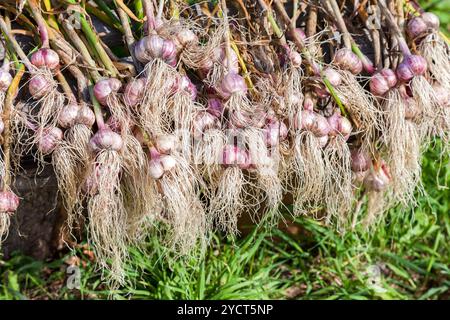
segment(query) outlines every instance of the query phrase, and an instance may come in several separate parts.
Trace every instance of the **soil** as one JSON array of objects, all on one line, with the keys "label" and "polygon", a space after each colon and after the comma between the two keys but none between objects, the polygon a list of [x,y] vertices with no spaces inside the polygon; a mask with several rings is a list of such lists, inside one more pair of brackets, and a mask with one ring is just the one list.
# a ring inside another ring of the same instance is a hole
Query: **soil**
[{"label": "soil", "polygon": [[14,251],[19,251],[22,253],[41,260],[53,257],[57,250],[62,247],[61,238],[61,229],[65,214],[58,203],[58,196],[56,179],[52,169],[51,165],[47,165],[38,171],[36,164],[31,161],[25,161],[24,168],[16,178],[13,190],[21,199],[19,209],[11,218],[11,225],[9,233],[1,248],[6,259],[9,258]]}]

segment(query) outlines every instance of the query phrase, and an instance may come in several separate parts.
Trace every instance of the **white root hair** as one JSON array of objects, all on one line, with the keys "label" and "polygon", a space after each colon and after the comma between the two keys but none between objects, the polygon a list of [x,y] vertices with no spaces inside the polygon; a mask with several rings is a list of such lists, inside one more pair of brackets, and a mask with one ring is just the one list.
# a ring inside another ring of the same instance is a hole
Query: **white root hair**
[{"label": "white root hair", "polygon": [[123,202],[123,198],[120,186],[120,176],[122,169],[122,160],[120,154],[115,151],[103,150],[96,156],[95,165],[99,165],[99,169],[95,177],[99,192],[88,200],[89,236],[90,242],[93,246],[98,259],[98,263],[101,268],[109,270],[112,281],[118,283],[122,283],[124,279],[124,273],[123,266],[128,254],[127,251],[127,226],[126,211]]},{"label": "white root hair", "polygon": [[[216,49],[221,47],[226,29],[224,28],[222,24],[219,24],[212,35],[208,35],[206,43],[203,46],[202,44],[192,45],[189,46],[183,50],[180,56],[181,61],[190,69],[200,69],[209,64],[214,57]],[[211,84],[215,84],[219,80],[219,75],[223,74],[223,65],[215,62],[212,69],[207,76],[208,80]]]},{"label": "white root hair", "polygon": [[0,246],[5,238],[7,238],[9,230],[10,224],[10,218],[9,214],[4,212],[0,212]]},{"label": "white root hair", "polygon": [[216,186],[217,184],[219,175],[222,171],[221,163],[223,154],[223,150],[226,144],[227,139],[224,132],[219,129],[209,129],[204,132],[202,139],[195,141],[193,155],[194,163],[203,177],[208,181],[210,185]]},{"label": "white root hair", "polygon": [[349,148],[343,136],[337,136],[332,138],[324,149],[326,169],[326,174],[330,177],[326,179],[324,195],[324,200],[328,216],[327,219],[330,223],[334,217],[339,228],[345,225],[349,222],[348,216],[352,205],[353,194],[352,185],[351,156]]},{"label": "white root hair", "polygon": [[19,102],[11,112],[11,117],[10,122],[11,126],[10,131],[11,129],[11,159],[13,163],[15,168],[20,168],[20,162],[23,154],[25,154],[30,151],[33,146],[34,142],[33,136],[31,136],[28,128],[26,124],[27,119],[25,114],[19,110],[22,110],[23,104]]},{"label": "white root hair", "polygon": [[155,212],[157,212],[158,200],[160,201],[155,185],[148,174],[148,163],[147,158],[138,140],[131,135],[127,134],[124,138],[124,144],[126,157],[124,157],[123,166],[124,167],[121,186],[124,199],[124,204],[127,214],[127,234],[129,241],[138,244],[145,234],[143,231],[147,229],[153,225],[155,220]]},{"label": "white root hair", "polygon": [[166,113],[166,118],[170,119],[169,123],[173,124],[175,131],[180,138],[180,148],[185,155],[189,156],[192,151],[191,148],[192,144],[191,135],[193,123],[195,115],[203,109],[201,105],[193,101],[188,93],[184,91],[178,91],[170,99],[169,109]]},{"label": "white root hair", "polygon": [[211,200],[210,207],[210,212],[214,222],[216,223],[219,229],[229,234],[237,234],[237,224],[238,218],[246,208],[244,193],[244,189],[246,183],[244,175],[240,168],[234,166],[225,169],[222,174],[219,182]]},{"label": "white root hair", "polygon": [[318,140],[311,132],[303,131],[295,137],[295,142],[292,167],[297,177],[297,185],[293,193],[294,199],[294,214],[298,215],[307,213],[309,209],[314,209],[320,205],[323,199],[325,187],[330,177],[326,169],[326,164],[323,155],[323,151]]},{"label": "white root hair", "polygon": [[242,133],[243,142],[247,147],[251,159],[252,165],[256,167],[256,187],[264,192],[264,199],[262,199],[258,202],[266,201],[266,205],[271,212],[275,210],[282,199],[283,188],[277,172],[277,164],[272,156],[265,143],[263,130],[252,127],[248,127],[243,130]]},{"label": "white root hair", "polygon": [[368,229],[373,226],[383,217],[383,213],[388,209],[391,202],[385,192],[369,191],[367,194],[367,205],[366,214],[362,220],[361,223],[364,228]]},{"label": "white root hair", "polygon": [[65,131],[65,138],[54,151],[52,157],[52,161],[57,179],[58,187],[61,193],[64,207],[67,211],[67,225],[70,233],[74,225],[78,224],[83,208],[83,200],[84,196],[79,187],[83,182],[82,178],[88,169],[89,161],[89,152],[88,145],[92,132],[90,128],[81,124],[77,124]]},{"label": "white root hair", "polygon": [[362,148],[369,151],[373,151],[375,136],[377,131],[383,131],[382,122],[382,115],[375,99],[373,95],[361,86],[354,75],[347,71],[338,70],[341,76],[342,84],[335,89],[342,100],[352,120],[356,127],[356,132],[362,134]]},{"label": "white root hair", "polygon": [[77,220],[78,215],[82,208],[79,207],[80,202],[79,191],[78,187],[81,182],[80,178],[83,172],[79,170],[81,166],[79,162],[76,153],[67,141],[63,141],[54,151],[52,157],[52,162],[58,185],[58,189],[61,195],[62,201],[68,217],[67,222],[70,232],[72,227]]},{"label": "white root hair", "polygon": [[235,93],[231,95],[231,97],[225,102],[224,107],[224,109],[229,111],[230,114],[240,115],[243,114],[253,114],[255,109],[251,102],[248,98],[244,93]]},{"label": "white root hair", "polygon": [[439,135],[441,128],[437,127],[436,124],[441,122],[443,118],[443,108],[439,104],[433,89],[431,85],[424,76],[416,76],[411,80],[410,85],[414,98],[421,113],[416,117],[415,121],[417,121],[420,128],[422,139],[430,141],[435,135]]},{"label": "white root hair", "polygon": [[398,90],[391,90],[384,101],[383,106],[385,110],[385,115],[386,129],[382,136],[386,147],[387,160],[392,177],[392,188],[395,199],[406,205],[415,204],[414,193],[417,187],[421,188],[420,178],[421,176],[421,139],[419,129],[416,124],[409,120],[405,119],[405,109],[406,107]]},{"label": "white root hair", "polygon": [[433,33],[425,38],[420,44],[419,49],[422,55],[427,61],[428,67],[432,74],[435,79],[448,90],[450,90],[450,55],[449,48],[444,39],[441,38],[439,34]]},{"label": "white root hair", "polygon": [[[289,68],[283,75],[284,80],[283,81],[284,88],[283,95],[285,103],[285,108],[284,113],[287,117],[289,119],[289,123],[293,123],[296,113],[300,110],[303,103],[304,97],[302,91],[302,83],[303,77],[301,69],[293,68]],[[298,95],[300,99],[298,102],[292,99],[293,95]]]},{"label": "white root hair", "polygon": [[204,208],[201,202],[199,193],[202,183],[185,159],[175,154],[174,156],[177,161],[177,166],[163,176],[158,182],[164,203],[164,208],[163,215],[166,221],[169,226],[168,245],[182,255],[189,253],[199,241],[202,248],[207,243],[207,231],[209,226]]},{"label": "white root hair", "polygon": [[160,134],[163,132],[170,132],[172,125],[170,118],[168,120],[166,115],[170,114],[169,109],[169,98],[173,95],[174,85],[177,77],[177,73],[175,69],[171,67],[160,59],[154,59],[146,65],[144,72],[146,79],[144,94],[142,98],[142,101],[137,111],[136,118],[146,132],[156,135]]},{"label": "white root hair", "polygon": [[118,121],[122,131],[131,129],[130,128],[129,123],[131,118],[131,114],[129,108],[126,107],[122,102],[120,98],[119,94],[115,93],[108,96],[106,100],[106,103],[111,115],[115,120],[116,121]]},{"label": "white root hair", "polygon": [[3,111],[4,101],[5,101],[6,93],[4,91],[0,91],[0,111]]},{"label": "white root hair", "polygon": [[65,95],[58,91],[58,85],[51,73],[48,69],[37,69],[33,76],[34,77],[38,76],[43,76],[49,85],[45,88],[45,92],[41,98],[31,104],[30,115],[34,118],[37,123],[39,128],[43,128],[47,126],[55,126],[57,122],[58,116],[65,104]]}]

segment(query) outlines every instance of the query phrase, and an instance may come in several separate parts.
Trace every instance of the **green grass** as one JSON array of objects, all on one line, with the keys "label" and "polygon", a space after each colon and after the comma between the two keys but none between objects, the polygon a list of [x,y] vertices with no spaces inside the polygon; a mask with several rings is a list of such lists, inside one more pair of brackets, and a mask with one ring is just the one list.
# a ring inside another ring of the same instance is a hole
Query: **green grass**
[{"label": "green grass", "polygon": [[263,299],[276,298],[315,299],[449,299],[450,289],[450,190],[446,186],[450,181],[448,158],[445,164],[438,162],[437,149],[425,156],[423,178],[427,194],[418,196],[418,206],[413,210],[392,209],[379,226],[368,232],[362,230],[341,234],[317,221],[304,217],[297,219],[300,232],[295,237],[280,230],[255,230],[248,236],[240,240],[222,239],[216,236],[203,257],[200,253],[184,259],[161,259],[162,254],[167,252],[154,235],[149,237],[146,252],[130,249],[131,261],[127,268],[127,285],[116,290],[107,290],[100,280],[100,275],[81,248],[75,252],[82,264],[80,290],[70,290],[67,286],[66,261],[73,253],[50,263],[40,262],[18,255],[5,262],[0,262],[0,299],[95,299],[100,298],[131,299]]}]

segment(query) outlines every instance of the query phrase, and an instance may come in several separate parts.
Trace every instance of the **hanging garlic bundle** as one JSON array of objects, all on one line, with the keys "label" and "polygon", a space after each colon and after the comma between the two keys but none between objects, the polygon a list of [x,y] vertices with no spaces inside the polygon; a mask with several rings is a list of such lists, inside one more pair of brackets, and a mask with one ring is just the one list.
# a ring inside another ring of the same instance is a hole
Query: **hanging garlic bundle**
[{"label": "hanging garlic bundle", "polygon": [[155,180],[161,195],[162,200],[164,204],[164,208],[161,213],[164,221],[169,225],[168,244],[181,253],[187,253],[196,245],[199,240],[202,242],[206,241],[208,224],[203,206],[200,200],[199,190],[199,186],[202,182],[193,168],[177,150],[177,140],[172,136],[159,136],[156,140],[153,147],[149,147],[149,174]]},{"label": "hanging garlic bundle", "polygon": [[[4,238],[6,238],[8,234],[10,223],[10,217],[17,209],[19,205],[19,198],[15,193],[11,191],[9,185],[10,181],[10,165],[9,161],[10,157],[9,152],[9,145],[10,141],[3,141],[3,153],[5,157],[8,152],[6,164],[2,160],[0,163],[0,176],[2,184],[2,189],[0,192],[0,245]],[[0,105],[2,114],[7,116],[10,111],[12,100],[12,98],[7,96],[7,92],[13,81],[12,77],[8,71],[4,68],[1,68],[0,73]],[[2,118],[0,128],[0,133],[11,134],[8,132],[4,132],[4,129],[10,130],[6,128]],[[6,126],[9,126],[10,121],[8,118]],[[8,64],[6,58],[4,66]],[[7,148],[5,148],[5,144],[9,144]],[[10,100],[5,102],[5,98]],[[11,96],[11,91],[8,95]]]},{"label": "hanging garlic bundle", "polygon": [[421,54],[427,62],[427,67],[430,74],[430,78],[434,79],[432,86],[433,94],[436,101],[434,112],[434,122],[431,134],[438,135],[446,141],[449,141],[450,131],[450,110],[449,112],[450,98],[449,94],[450,86],[450,50],[448,45],[439,33],[439,27],[440,25],[438,17],[432,13],[424,12],[420,15],[410,19],[406,27],[407,33],[411,40],[419,44],[419,49]]},{"label": "hanging garlic bundle", "polygon": [[294,146],[293,168],[298,177],[298,184],[296,192],[294,195],[294,209],[299,213],[303,213],[320,205],[323,199],[324,190],[329,178],[326,171],[326,165],[323,153],[323,149],[328,142],[329,125],[325,117],[309,109],[304,109],[296,114],[293,126],[297,133],[295,137]]},{"label": "hanging garlic bundle", "polygon": [[393,34],[399,44],[399,48],[403,55],[403,59],[397,67],[396,74],[399,82],[406,84],[410,87],[413,97],[416,101],[419,109],[420,114],[417,118],[420,123],[421,129],[421,134],[424,138],[433,135],[433,124],[439,115],[436,112],[439,108],[437,100],[431,85],[425,77],[428,67],[426,59],[419,55],[412,54],[405,39],[396,23],[392,14],[387,7],[385,1],[381,0],[379,3],[387,22],[392,29]]},{"label": "hanging garlic bundle", "polygon": [[353,130],[351,123],[346,117],[342,116],[337,109],[327,120],[330,127],[329,137],[329,141],[324,150],[325,158],[328,166],[327,173],[331,176],[325,188],[325,192],[324,196],[328,214],[330,220],[333,216],[337,217],[337,222],[345,226],[348,219],[347,215],[351,209],[352,203],[352,186],[351,163],[351,156],[349,147],[347,141]]},{"label": "hanging garlic bundle", "polygon": [[[121,81],[115,78],[109,78],[107,79],[102,79],[96,83],[93,89],[94,94],[98,102],[103,106],[107,106],[112,116],[123,124],[127,123],[127,121],[130,117],[128,110],[123,104],[121,100],[119,95],[119,91],[122,87]],[[126,126],[124,125],[124,129]]]},{"label": "hanging garlic bundle", "polygon": [[[158,19],[154,15],[153,4],[149,1],[144,1],[146,15],[148,20],[147,25],[148,35],[137,42],[134,48],[134,54],[137,60],[146,65],[143,73],[145,81],[137,80],[131,84],[133,87],[132,91],[136,93],[140,100],[136,107],[136,116],[138,121],[145,130],[152,135],[156,135],[170,132],[171,127],[170,118],[166,116],[171,113],[168,109],[170,105],[169,101],[174,92],[173,88],[176,84],[178,74],[175,68],[178,61],[178,53],[174,42],[164,38],[157,34],[156,24]],[[125,96],[125,101],[130,98]]]},{"label": "hanging garlic bundle", "polygon": [[408,21],[406,29],[411,40],[418,42],[421,55],[427,60],[428,68],[439,84],[449,89],[450,77],[450,66],[449,49],[448,45],[439,33],[440,22],[438,17],[432,13],[428,12],[424,12],[419,16],[413,17]]},{"label": "hanging garlic bundle", "polygon": [[193,161],[199,171],[206,181],[213,184],[216,183],[216,179],[220,175],[221,167],[220,165],[222,156],[223,149],[227,141],[226,133],[222,127],[221,119],[223,115],[223,104],[218,98],[209,98],[207,101],[206,111],[200,111],[195,117],[193,127]]},{"label": "hanging garlic bundle", "polygon": [[[450,106],[448,46],[438,30],[439,22],[434,15],[424,12],[412,1],[387,7],[386,1],[261,1],[195,3],[142,0],[143,11],[127,8],[126,2],[102,2],[101,8],[109,7],[112,24],[103,27],[103,14],[73,0],[65,0],[52,9],[53,2],[46,1],[44,12],[40,1],[28,0],[24,11],[18,11],[11,0],[5,0],[4,9],[17,15],[11,28],[7,12],[0,15],[0,25],[6,46],[6,57],[0,69],[0,106],[3,112],[0,127],[2,147],[0,207],[0,234],[7,234],[11,214],[17,209],[19,198],[15,195],[11,173],[21,173],[20,159],[24,154],[35,156],[41,169],[51,161],[67,217],[67,226],[74,237],[82,237],[85,223],[99,265],[110,273],[114,282],[123,282],[128,245],[133,244],[140,249],[148,232],[156,232],[176,256],[189,255],[196,246],[207,244],[212,231],[219,230],[229,234],[238,234],[240,217],[245,214],[264,224],[276,222],[284,205],[295,214],[313,215],[338,228],[374,225],[391,206],[414,204],[416,191],[421,190],[421,162],[424,149],[438,137],[442,140],[444,154],[449,148]],[[14,39],[17,33],[37,49],[26,55],[24,41]],[[112,27],[124,37],[112,37],[118,43],[110,44],[108,33]],[[80,29],[71,24],[71,11],[78,12]],[[373,9],[378,28],[371,26],[367,11]],[[31,76],[20,82],[25,68]],[[98,32],[98,24],[108,32]]]},{"label": "hanging garlic bundle", "polygon": [[224,169],[219,178],[217,185],[213,191],[210,206],[210,210],[214,221],[220,229],[228,233],[235,234],[237,231],[237,224],[238,218],[247,207],[245,195],[246,184],[246,180],[244,176],[243,170],[250,168],[252,161],[248,152],[236,145],[226,145],[223,149],[221,162]]},{"label": "hanging garlic bundle", "polygon": [[100,108],[94,97],[94,108],[98,130],[91,138],[89,144],[89,149],[92,155],[92,161],[87,171],[83,185],[84,192],[88,195],[89,236],[96,249],[96,253],[99,257],[99,263],[106,267],[110,262],[111,275],[114,280],[121,282],[123,279],[123,262],[127,255],[126,246],[126,237],[127,233],[126,218],[127,214],[125,210],[123,197],[120,185],[120,178],[123,168],[123,161],[122,156],[124,152],[124,143],[122,137],[113,131],[109,126],[104,123]]},{"label": "hanging garlic bundle", "polygon": [[[28,84],[28,89],[30,94],[36,102],[33,109],[36,109],[36,121],[39,127],[37,139],[40,139],[39,135],[43,133],[43,127],[48,126],[55,126],[58,115],[64,103],[64,95],[58,91],[58,83],[54,80],[53,75],[55,72],[59,72],[60,60],[58,55],[54,50],[50,49],[49,38],[49,31],[46,23],[41,14],[41,9],[39,3],[35,0],[27,2],[29,7],[37,24],[41,41],[41,47],[35,52],[31,56],[30,60],[26,59],[26,66],[31,75],[31,78]],[[23,52],[18,54],[24,59]]]},{"label": "hanging garlic bundle", "polygon": [[95,122],[95,116],[92,110],[84,103],[80,104],[73,98],[61,111],[58,118],[58,125],[65,130],[64,134],[65,138],[54,151],[52,158],[58,183],[59,189],[62,190],[62,195],[68,218],[67,224],[70,230],[77,221],[83,207],[82,203],[83,195],[79,187],[82,182],[82,178],[89,165],[90,155],[88,151],[88,144],[92,133],[91,129]]}]

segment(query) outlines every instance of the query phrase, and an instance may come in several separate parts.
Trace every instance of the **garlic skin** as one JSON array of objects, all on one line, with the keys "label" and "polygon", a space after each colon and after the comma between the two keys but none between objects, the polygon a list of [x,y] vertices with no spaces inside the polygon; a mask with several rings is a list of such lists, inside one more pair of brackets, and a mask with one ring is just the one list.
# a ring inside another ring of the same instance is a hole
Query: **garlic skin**
[{"label": "garlic skin", "polygon": [[191,30],[186,28],[182,28],[184,29],[179,30],[176,35],[176,41],[175,41],[178,48],[183,48],[191,44],[197,44],[198,42],[198,38],[196,34]]},{"label": "garlic skin", "polygon": [[315,116],[315,120],[314,127],[309,129],[312,132],[318,137],[324,136],[329,134],[330,130],[330,126],[329,126],[328,122],[324,116],[317,114]]},{"label": "garlic skin", "polygon": [[120,151],[123,146],[123,140],[121,136],[108,128],[105,128],[100,130],[90,139],[89,143],[90,149],[94,152],[98,152],[102,150],[107,150]]},{"label": "garlic skin", "polygon": [[334,56],[334,63],[342,69],[345,70],[349,71],[353,74],[357,74],[361,73],[363,69],[363,65],[361,60],[359,59],[357,55],[353,53],[350,49],[344,48],[342,48],[337,51],[336,52]]},{"label": "garlic skin", "polygon": [[289,50],[289,59],[293,67],[298,68],[300,68],[302,63],[302,58],[301,54],[296,51],[292,50]]},{"label": "garlic skin", "polygon": [[[234,50],[230,50],[230,54],[231,60],[229,72],[238,73],[239,73],[239,61],[236,53]],[[220,54],[218,60],[215,61],[219,63],[220,63],[224,66],[228,66],[228,59],[226,55],[226,51],[225,48],[220,48]]]},{"label": "garlic skin", "polygon": [[127,84],[124,90],[123,100],[128,107],[135,107],[141,102],[145,89],[146,84],[146,80],[143,78],[137,78],[139,79],[134,79]]},{"label": "garlic skin", "polygon": [[312,111],[307,110],[303,110],[295,116],[294,126],[298,129],[300,129],[309,131],[317,137],[322,137],[328,135],[331,129],[326,118],[319,114]]},{"label": "garlic skin", "polygon": [[66,106],[64,106],[58,116],[58,125],[61,127],[66,129],[74,126],[76,123],[80,106],[75,103],[71,103]]},{"label": "garlic skin", "polygon": [[210,113],[206,112],[200,112],[195,116],[193,128],[193,132],[194,138],[198,140],[202,139],[203,135],[207,130],[214,129],[220,129],[220,123],[219,119]]},{"label": "garlic skin", "polygon": [[234,94],[246,94],[247,90],[247,86],[243,77],[236,73],[230,72],[226,74],[222,80],[221,85],[219,89],[219,93],[221,94],[223,98],[227,99],[233,95]]},{"label": "garlic skin", "polygon": [[53,50],[48,48],[42,48],[40,49],[31,55],[30,61],[32,64],[38,68],[47,68],[51,70],[54,70],[59,67],[60,61],[58,54]]},{"label": "garlic skin", "polygon": [[207,104],[207,112],[216,117],[218,117],[222,116],[224,109],[224,107],[220,99],[214,98],[209,98]]},{"label": "garlic skin", "polygon": [[29,82],[28,87],[30,94],[34,99],[39,99],[43,97],[49,92],[51,88],[51,84],[45,76],[37,74]]},{"label": "garlic skin", "polygon": [[306,109],[297,113],[294,117],[294,121],[293,125],[296,130],[303,130],[313,126],[315,114],[313,110]]},{"label": "garlic skin", "polygon": [[303,109],[309,111],[313,111],[314,109],[314,102],[312,98],[308,95],[307,95],[304,100],[303,103]]},{"label": "garlic skin", "polygon": [[417,55],[409,55],[404,58],[402,62],[398,66],[396,72],[398,79],[403,82],[406,82],[412,79],[413,77],[422,75],[426,72],[427,68],[427,64],[426,60],[422,57]]},{"label": "garlic skin", "polygon": [[149,173],[152,178],[156,180],[161,178],[164,174],[164,169],[159,159],[154,159],[156,160],[150,160],[149,163]]},{"label": "garlic skin", "polygon": [[327,145],[329,141],[329,136],[327,135],[320,137],[317,138],[319,142],[319,146],[322,148],[325,148]]},{"label": "garlic skin", "polygon": [[414,120],[415,117],[420,114],[420,110],[415,99],[409,97],[404,100],[405,109],[404,111],[406,120]]},{"label": "garlic skin", "polygon": [[274,147],[278,145],[282,141],[286,140],[286,139],[288,135],[288,130],[286,125],[281,121],[275,121],[277,122],[272,122],[268,124],[267,125],[264,129],[264,138],[267,146],[270,147]]},{"label": "garlic skin", "polygon": [[247,169],[251,167],[250,155],[245,151],[236,146],[228,145],[224,147],[222,155],[222,164],[224,167],[237,166],[242,169]]},{"label": "garlic skin", "polygon": [[142,63],[147,63],[154,59],[160,59],[164,61],[170,65],[176,65],[177,61],[177,51],[176,46],[174,42],[170,40],[166,40],[161,37],[157,35],[153,34],[145,37],[136,43],[135,49],[135,55],[138,60]]},{"label": "garlic skin", "polygon": [[95,84],[94,89],[93,88],[95,98],[97,99],[99,103],[103,105],[107,105],[108,98],[119,91],[122,85],[121,81],[115,78],[111,78],[107,79],[101,80]]},{"label": "garlic skin", "polygon": [[331,117],[327,118],[328,123],[330,128],[329,135],[334,136],[340,135],[344,137],[346,141],[347,140],[351,133],[353,128],[352,127],[351,122],[346,118],[340,115],[340,113],[336,112],[331,116]]},{"label": "garlic skin", "polygon": [[449,107],[450,105],[450,92],[438,83],[434,83],[432,86],[433,88],[434,94],[438,103],[441,107]]},{"label": "garlic skin", "polygon": [[173,152],[176,149],[177,145],[177,137],[174,135],[168,134],[164,134],[166,135],[161,135],[156,138],[155,141],[155,146],[159,153],[164,154],[169,154]]},{"label": "garlic skin", "polygon": [[40,133],[38,133],[39,138],[38,145],[38,149],[41,153],[45,154],[49,154],[55,150],[55,149],[58,145],[63,139],[63,134],[62,130],[57,127],[48,127],[43,129]]},{"label": "garlic skin", "polygon": [[367,175],[364,180],[364,184],[367,189],[373,191],[380,192],[386,190],[390,183],[391,179],[387,165],[382,161],[379,163],[375,163],[370,171]]},{"label": "garlic skin", "polygon": [[[202,72],[205,76],[211,71],[215,64],[220,64],[220,65],[228,67],[228,61],[225,48],[221,47],[218,47],[213,50],[212,56],[208,58],[210,59],[205,59],[202,66],[200,68]],[[229,72],[234,73],[239,73],[239,61],[237,55],[234,50],[230,50],[231,59]]]},{"label": "garlic skin", "polygon": [[2,119],[0,117],[0,135],[3,133],[4,129],[4,123]]},{"label": "garlic skin", "polygon": [[195,85],[191,82],[190,78],[184,75],[182,76],[177,78],[173,85],[172,91],[175,92],[184,92],[182,91],[189,93],[190,96],[192,101],[195,101],[197,97],[197,89]]},{"label": "garlic skin", "polygon": [[[155,58],[162,58],[162,57],[164,53],[164,39],[156,35],[150,35],[143,39],[144,41],[145,39],[146,49],[147,51],[150,56],[150,57]],[[171,52],[167,51],[166,50],[165,55],[166,56],[170,55]]]},{"label": "garlic skin", "polygon": [[420,17],[413,17],[408,23],[406,29],[407,33],[411,39],[415,39],[427,33],[428,27],[424,20]]},{"label": "garlic skin", "polygon": [[353,172],[364,172],[371,168],[371,159],[369,154],[360,149],[352,149],[351,152],[351,168]]},{"label": "garlic skin", "polygon": [[0,191],[0,214],[3,213],[8,213],[10,214],[14,212],[18,209],[19,203],[19,198],[16,194],[11,191]]},{"label": "garlic skin", "polygon": [[11,84],[13,79],[10,73],[0,68],[0,92],[6,92]]},{"label": "garlic skin", "polygon": [[369,83],[371,93],[377,96],[383,96],[392,88],[397,84],[397,78],[395,73],[393,70],[385,68],[380,71],[372,76],[370,80],[370,85]]},{"label": "garlic skin", "polygon": [[333,87],[337,87],[341,85],[342,81],[342,79],[339,73],[335,69],[331,68],[325,68],[323,71],[323,76],[327,79],[328,79],[331,84]]},{"label": "garlic skin", "polygon": [[424,12],[421,17],[425,23],[428,27],[429,28],[435,31],[438,31],[440,26],[440,20],[438,16],[430,12]]},{"label": "garlic skin", "polygon": [[81,124],[86,126],[90,128],[94,125],[95,121],[95,115],[91,108],[85,105],[84,105],[79,108],[77,116],[76,121],[77,124]]},{"label": "garlic skin", "polygon": [[164,171],[167,172],[172,170],[177,164],[176,159],[170,155],[162,155],[159,159]]},{"label": "garlic skin", "polygon": [[137,41],[134,47],[134,53],[137,60],[142,63],[148,63],[153,58],[147,53],[146,46],[146,38],[148,37],[145,37],[138,41]]}]

